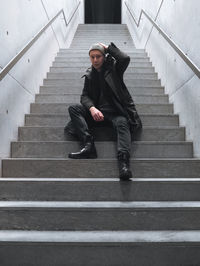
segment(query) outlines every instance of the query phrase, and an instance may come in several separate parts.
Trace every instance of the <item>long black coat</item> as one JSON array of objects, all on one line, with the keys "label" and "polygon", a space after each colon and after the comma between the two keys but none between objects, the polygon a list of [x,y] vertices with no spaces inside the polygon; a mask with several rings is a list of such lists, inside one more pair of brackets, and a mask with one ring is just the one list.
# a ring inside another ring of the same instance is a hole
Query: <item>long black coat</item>
[{"label": "long black coat", "polygon": [[[131,133],[139,129],[143,126],[136,110],[134,102],[123,80],[123,75],[128,66],[130,61],[130,57],[121,51],[112,43],[108,47],[106,56],[104,64],[104,77],[106,84],[106,89],[109,90],[109,95],[112,96],[112,102],[118,112],[122,115],[126,117],[130,125]],[[95,69],[93,67],[89,67],[84,75],[85,79],[84,87],[81,96],[81,104],[89,110],[91,106],[96,106],[99,100],[98,87],[96,84],[96,79],[94,73]],[[66,128],[70,132],[74,131],[71,129],[72,124],[70,123]]]}]

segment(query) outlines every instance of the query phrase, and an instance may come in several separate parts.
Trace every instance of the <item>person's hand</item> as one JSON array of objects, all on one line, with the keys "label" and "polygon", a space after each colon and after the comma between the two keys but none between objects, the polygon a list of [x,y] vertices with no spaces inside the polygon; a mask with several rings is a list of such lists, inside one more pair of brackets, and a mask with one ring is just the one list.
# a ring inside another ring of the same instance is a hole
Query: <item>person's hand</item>
[{"label": "person's hand", "polygon": [[108,46],[102,43],[99,43],[100,45],[104,47],[105,51],[108,47]]},{"label": "person's hand", "polygon": [[91,114],[93,118],[96,122],[99,122],[104,120],[104,116],[101,111],[100,111],[96,108],[94,106],[89,109]]}]

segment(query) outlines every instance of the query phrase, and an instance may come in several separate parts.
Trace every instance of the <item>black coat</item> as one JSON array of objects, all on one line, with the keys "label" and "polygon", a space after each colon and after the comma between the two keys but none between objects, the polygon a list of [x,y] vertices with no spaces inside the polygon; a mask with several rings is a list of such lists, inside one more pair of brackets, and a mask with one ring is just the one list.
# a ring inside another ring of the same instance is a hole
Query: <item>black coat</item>
[{"label": "black coat", "polygon": [[[123,80],[123,75],[128,66],[130,61],[130,57],[121,51],[112,43],[108,47],[106,57],[103,65],[104,69],[104,78],[107,86],[105,88],[109,90],[109,94],[112,98],[112,102],[116,110],[122,115],[126,117],[130,125],[131,132],[140,129],[142,125],[141,121],[137,113],[134,102]],[[98,89],[96,83],[96,79],[94,74],[95,70],[93,67],[89,67],[84,75],[85,79],[84,87],[81,96],[81,104],[89,110],[91,106],[96,106],[98,102],[99,98]],[[68,125],[68,129],[72,126],[71,123]],[[72,131],[71,129],[67,131]]]}]

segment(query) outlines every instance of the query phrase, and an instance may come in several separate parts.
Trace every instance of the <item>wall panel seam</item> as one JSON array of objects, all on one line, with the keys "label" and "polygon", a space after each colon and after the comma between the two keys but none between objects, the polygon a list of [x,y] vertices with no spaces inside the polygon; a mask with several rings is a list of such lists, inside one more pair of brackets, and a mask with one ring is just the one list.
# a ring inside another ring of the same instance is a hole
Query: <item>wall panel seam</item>
[{"label": "wall panel seam", "polygon": [[[154,20],[156,21],[160,13],[160,11],[164,2],[164,0],[161,0],[161,2],[159,6],[158,10],[156,14],[156,16]],[[151,29],[148,37],[144,47],[146,49],[147,44],[149,40],[154,27],[153,25]]]},{"label": "wall panel seam", "polygon": [[[52,25],[50,25],[51,28],[53,32],[55,39],[58,44],[59,49],[60,47],[60,45],[55,32]],[[48,13],[43,2],[43,0],[41,0],[41,3],[46,14],[48,21],[50,20]]]}]

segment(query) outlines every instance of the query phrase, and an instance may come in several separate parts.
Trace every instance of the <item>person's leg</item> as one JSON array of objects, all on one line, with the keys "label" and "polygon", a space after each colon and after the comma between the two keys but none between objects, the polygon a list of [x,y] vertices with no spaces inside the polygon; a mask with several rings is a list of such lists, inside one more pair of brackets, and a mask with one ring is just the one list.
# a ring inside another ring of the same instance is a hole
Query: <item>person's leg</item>
[{"label": "person's leg", "polygon": [[129,161],[131,149],[131,137],[130,128],[127,120],[126,117],[121,116],[117,115],[111,115],[107,117],[107,119],[111,119],[112,123],[117,135],[117,154],[119,169],[119,175],[120,179],[125,180],[129,179],[133,176],[129,167]]},{"label": "person's leg", "polygon": [[79,152],[71,153],[69,154],[69,158],[78,159],[96,158],[97,157],[96,148],[95,149],[93,138],[89,131],[88,125],[89,124],[87,123],[92,121],[90,114],[82,105],[74,105],[69,107],[69,112],[71,120],[76,131],[77,137],[78,135],[79,140],[83,142],[84,146]]},{"label": "person's leg", "polygon": [[118,153],[120,152],[124,153],[128,153],[130,156],[131,148],[131,139],[130,128],[127,120],[126,117],[120,116],[114,116],[112,120],[113,126],[116,132],[117,136],[117,149]]},{"label": "person's leg", "polygon": [[86,108],[83,106],[79,104],[75,105],[73,105],[68,108],[69,114],[73,125],[76,131],[76,133],[80,141],[84,141],[85,138],[90,135],[88,126],[88,122],[91,120],[90,115]]}]

